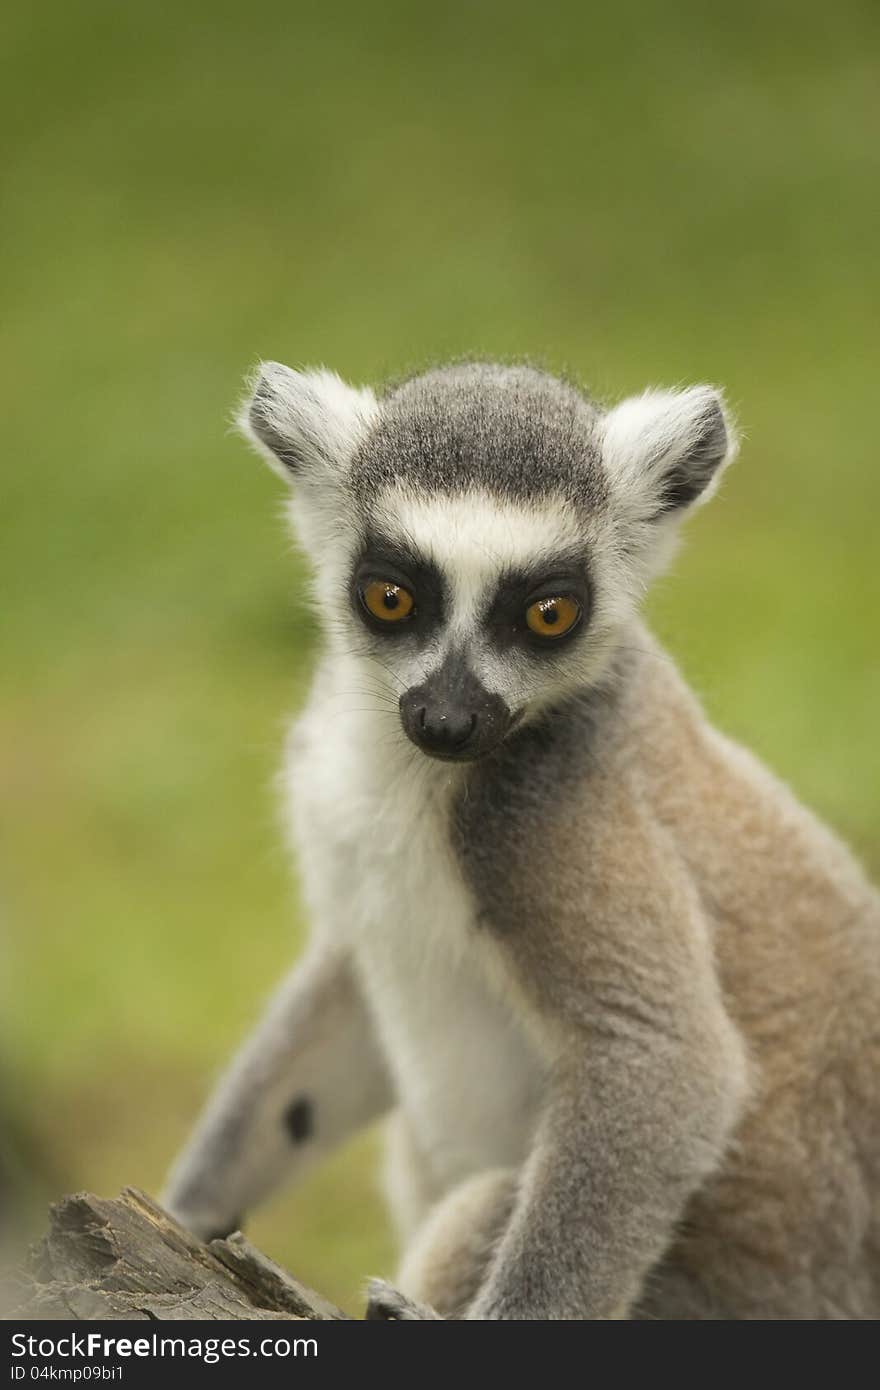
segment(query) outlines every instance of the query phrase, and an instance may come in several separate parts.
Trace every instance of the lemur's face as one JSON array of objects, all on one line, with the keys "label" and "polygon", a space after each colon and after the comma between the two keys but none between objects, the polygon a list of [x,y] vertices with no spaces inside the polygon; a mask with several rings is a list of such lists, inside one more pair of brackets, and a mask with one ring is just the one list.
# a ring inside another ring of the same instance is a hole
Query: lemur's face
[{"label": "lemur's face", "polygon": [[392,677],[404,733],[424,753],[441,759],[468,760],[488,754],[524,716],[580,678],[589,665],[592,587],[585,537],[574,513],[560,500],[532,504],[504,502],[478,491],[417,497],[392,485],[379,494],[351,568],[349,599],[362,650]]},{"label": "lemur's face", "polygon": [[293,519],[316,571],[316,593],[332,646],[344,662],[363,665],[387,702],[397,702],[402,733],[430,757],[464,762],[490,754],[516,725],[598,680],[650,577],[662,564],[681,514],[706,492],[732,450],[719,397],[708,388],[644,395],[605,414],[565,384],[528,369],[479,365],[442,369],[414,379],[379,401],[370,391],[355,391],[327,372],[300,374],[271,363],[263,369],[242,424],[246,433],[294,484]]}]

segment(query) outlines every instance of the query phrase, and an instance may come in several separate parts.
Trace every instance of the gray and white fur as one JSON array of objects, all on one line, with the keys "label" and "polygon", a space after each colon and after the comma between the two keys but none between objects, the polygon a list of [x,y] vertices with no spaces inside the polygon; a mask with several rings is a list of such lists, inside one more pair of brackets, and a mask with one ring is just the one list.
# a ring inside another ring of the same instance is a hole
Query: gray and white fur
[{"label": "gray and white fur", "polygon": [[374,1119],[388,1114],[388,1197],[405,1252],[395,1291],[377,1287],[373,1315],[503,1319],[877,1318],[880,1314],[880,899],[846,849],[753,757],[716,731],[637,615],[647,584],[669,561],[682,519],[711,494],[735,449],[730,422],[716,390],[651,391],[605,412],[570,386],[530,368],[475,364],[433,370],[381,395],[347,386],[333,373],[263,365],[241,418],[241,429],[291,486],[291,523],[310,562],[325,641],[309,703],[292,728],[284,767],[289,819],[313,929],[312,942],[216,1093],[171,1177],[165,1201],[200,1235],[226,1231],[267,1194]]}]

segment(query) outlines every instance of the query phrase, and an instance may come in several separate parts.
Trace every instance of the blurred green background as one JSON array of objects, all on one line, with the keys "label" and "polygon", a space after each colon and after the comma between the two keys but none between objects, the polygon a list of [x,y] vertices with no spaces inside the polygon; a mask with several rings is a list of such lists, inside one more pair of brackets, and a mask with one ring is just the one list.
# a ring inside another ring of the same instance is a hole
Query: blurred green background
[{"label": "blurred green background", "polygon": [[[81,1185],[109,1194],[128,1181],[155,1190],[210,1081],[302,940],[302,923],[277,824],[273,783],[285,720],[303,695],[317,639],[301,599],[302,575],[278,520],[279,485],[226,429],[243,373],[259,355],[330,366],[370,382],[454,354],[527,355],[575,374],[601,395],[705,378],[725,384],[747,434],[743,454],[720,499],[694,524],[681,562],[652,598],[653,619],[721,725],[751,743],[880,870],[877,400],[880,10],[875,2],[521,4],[73,3],[9,7],[2,22],[2,380],[5,390],[0,569],[2,604],[2,878],[6,1159],[19,1169],[19,1215],[39,1227],[45,1199]],[[361,1279],[392,1264],[369,1137],[251,1222],[253,1237],[301,1277],[355,1308]]]}]

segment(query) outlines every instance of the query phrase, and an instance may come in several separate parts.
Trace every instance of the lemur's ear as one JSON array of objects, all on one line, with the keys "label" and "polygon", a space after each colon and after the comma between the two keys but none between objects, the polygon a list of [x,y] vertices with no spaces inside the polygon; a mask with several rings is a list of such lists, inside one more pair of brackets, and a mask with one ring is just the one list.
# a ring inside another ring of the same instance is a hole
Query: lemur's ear
[{"label": "lemur's ear", "polygon": [[248,392],[237,418],[238,428],[277,472],[289,481],[337,468],[349,459],[377,413],[377,403],[372,390],[352,387],[334,373],[324,369],[296,371],[276,362],[263,362],[250,380]]},{"label": "lemur's ear", "polygon": [[736,455],[737,442],[720,393],[710,386],[697,386],[681,391],[650,391],[622,402],[605,416],[603,438],[603,460],[616,493],[642,521],[655,520],[707,499],[714,490],[724,466]]}]

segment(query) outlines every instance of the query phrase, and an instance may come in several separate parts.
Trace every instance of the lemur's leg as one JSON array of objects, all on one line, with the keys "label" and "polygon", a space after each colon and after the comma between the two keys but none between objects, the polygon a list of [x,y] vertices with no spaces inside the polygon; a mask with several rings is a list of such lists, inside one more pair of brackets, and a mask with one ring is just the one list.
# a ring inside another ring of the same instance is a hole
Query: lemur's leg
[{"label": "lemur's leg", "polygon": [[345,954],[324,949],[310,952],[281,987],[258,1026],[239,1052],[208,1104],[189,1143],[174,1166],[162,1199],[183,1224],[204,1238],[234,1229],[245,1213],[285,1178],[302,1173],[312,1162],[389,1108],[393,1101],[385,1066],[349,960]]},{"label": "lemur's leg", "polygon": [[495,1248],[509,1220],[516,1196],[517,1171],[504,1168],[481,1172],[464,1181],[433,1208],[404,1255],[397,1278],[400,1290],[412,1299],[428,1304],[444,1318],[459,1319],[475,1297],[486,1275]]}]

